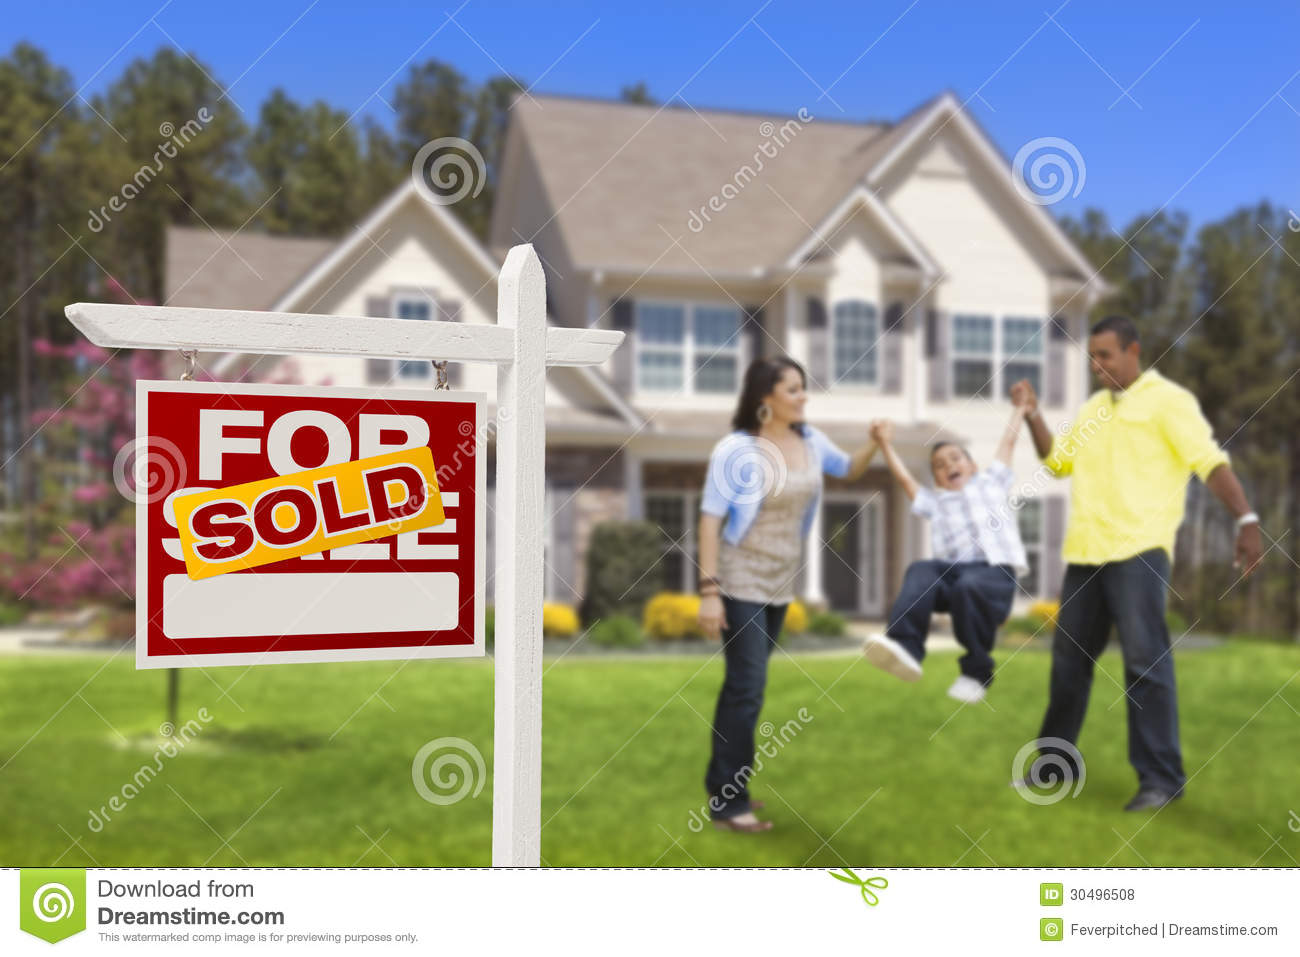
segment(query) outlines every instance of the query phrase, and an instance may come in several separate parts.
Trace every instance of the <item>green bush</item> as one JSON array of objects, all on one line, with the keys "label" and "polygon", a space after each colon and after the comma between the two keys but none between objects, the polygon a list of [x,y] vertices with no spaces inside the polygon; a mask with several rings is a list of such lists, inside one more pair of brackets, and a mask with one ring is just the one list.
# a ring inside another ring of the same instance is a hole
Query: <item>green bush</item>
[{"label": "green bush", "polygon": [[5,627],[19,624],[24,621],[27,615],[27,611],[23,606],[16,604],[11,604],[4,602],[0,602],[0,627]]},{"label": "green bush", "polygon": [[626,615],[615,615],[596,622],[588,632],[591,642],[608,647],[634,647],[642,645],[645,639],[639,623],[634,619]]},{"label": "green bush", "polygon": [[597,524],[593,530],[586,556],[586,593],[580,611],[581,621],[594,621],[622,614],[639,619],[645,602],[657,592],[664,590],[664,575],[659,560],[665,547],[664,534],[655,524],[642,521],[610,521]]},{"label": "green bush", "polygon": [[1010,618],[1004,625],[1003,630],[1009,633],[1016,633],[1031,636],[1045,637],[1050,636],[1053,630],[1051,626],[1046,624],[1042,619],[1029,615]]},{"label": "green bush", "polygon": [[832,637],[841,637],[846,633],[847,623],[844,617],[830,611],[817,611],[810,616],[808,630],[814,634]]},{"label": "green bush", "polygon": [[485,640],[485,644],[488,648],[494,646],[494,636],[495,614],[494,605],[488,604],[485,608],[484,620]]},{"label": "green bush", "polygon": [[1188,626],[1186,619],[1179,613],[1173,610],[1168,610],[1165,617],[1167,629],[1172,639],[1176,639],[1187,632]]}]

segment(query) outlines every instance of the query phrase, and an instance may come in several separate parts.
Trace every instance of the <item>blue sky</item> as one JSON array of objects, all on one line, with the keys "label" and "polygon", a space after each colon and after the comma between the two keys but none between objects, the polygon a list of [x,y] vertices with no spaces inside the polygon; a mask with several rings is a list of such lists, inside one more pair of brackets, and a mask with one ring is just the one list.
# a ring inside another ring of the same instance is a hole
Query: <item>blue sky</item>
[{"label": "blue sky", "polygon": [[542,92],[614,97],[623,84],[644,80],[660,100],[676,95],[696,108],[715,107],[795,113],[802,106],[821,119],[893,119],[947,87],[958,95],[1008,156],[1035,137],[1060,136],[1077,146],[1086,166],[1085,188],[1053,209],[1073,213],[1095,204],[1119,223],[1168,203],[1202,221],[1264,198],[1300,211],[1300,5],[1293,0],[1273,2],[1113,2],[1014,0],[986,3],[897,0],[845,3],[773,1],[695,3],[524,3],[478,0],[433,3],[248,0],[119,0],[110,4],[48,2],[9,6],[2,29],[5,50],[21,38],[39,45],[91,95],[116,77],[131,59],[175,42],[208,64],[252,123],[261,100],[278,85],[302,100],[322,98],[338,108],[388,121],[392,115],[384,101],[405,71],[403,62],[437,58],[451,63],[476,82],[506,69]]}]

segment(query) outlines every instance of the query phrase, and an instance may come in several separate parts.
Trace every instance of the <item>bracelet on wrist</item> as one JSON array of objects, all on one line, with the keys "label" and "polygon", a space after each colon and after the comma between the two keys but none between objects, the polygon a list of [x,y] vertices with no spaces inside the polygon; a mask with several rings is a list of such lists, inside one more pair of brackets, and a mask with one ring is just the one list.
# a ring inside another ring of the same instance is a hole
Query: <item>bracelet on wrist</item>
[{"label": "bracelet on wrist", "polygon": [[1253,511],[1245,514],[1236,519],[1236,525],[1238,529],[1250,524],[1254,524],[1258,525],[1260,521],[1259,516]]}]

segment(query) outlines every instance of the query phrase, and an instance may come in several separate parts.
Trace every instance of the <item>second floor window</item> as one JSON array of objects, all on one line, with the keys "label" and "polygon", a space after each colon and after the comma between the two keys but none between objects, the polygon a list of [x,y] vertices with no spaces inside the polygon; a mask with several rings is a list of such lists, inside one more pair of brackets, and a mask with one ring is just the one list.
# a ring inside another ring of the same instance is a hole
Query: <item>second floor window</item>
[{"label": "second floor window", "polygon": [[[432,318],[432,304],[428,299],[418,298],[399,298],[394,304],[394,315],[401,319],[428,320]],[[432,369],[431,363],[426,360],[399,360],[397,371],[398,378],[407,379],[427,379],[431,377]]]},{"label": "second floor window", "polygon": [[1039,393],[1042,389],[1043,343],[1043,321],[1033,318],[1003,317],[999,323],[993,316],[958,314],[953,317],[951,333],[953,395],[959,397],[1006,397],[1013,383],[1027,378]]},{"label": "second floor window", "polygon": [[877,308],[866,301],[851,300],[837,303],[834,308],[832,328],[834,366],[833,383],[840,384],[876,385],[877,381],[877,345],[880,333]]},{"label": "second floor window", "polygon": [[711,393],[731,393],[738,390],[741,360],[741,310],[732,306],[680,303],[638,302],[636,308],[637,388],[648,391],[673,391]]}]

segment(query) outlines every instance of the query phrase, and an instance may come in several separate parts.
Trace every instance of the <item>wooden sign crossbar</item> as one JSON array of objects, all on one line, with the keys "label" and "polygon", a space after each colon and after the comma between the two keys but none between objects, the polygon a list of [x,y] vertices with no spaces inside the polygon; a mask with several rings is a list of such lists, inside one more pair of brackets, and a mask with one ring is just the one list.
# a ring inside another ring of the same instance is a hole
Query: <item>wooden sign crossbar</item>
[{"label": "wooden sign crossbar", "polygon": [[544,476],[545,454],[545,369],[554,365],[596,365],[605,362],[624,339],[623,331],[546,326],[545,274],[531,244],[512,247],[498,277],[498,317],[496,326],[452,322],[178,307],[77,303],[65,307],[67,318],[94,344],[109,348],[179,349],[284,355],[319,354],[398,359],[438,359],[497,363],[495,582],[495,658],[494,775],[492,861],[494,866],[538,866],[540,862],[540,814]]}]

